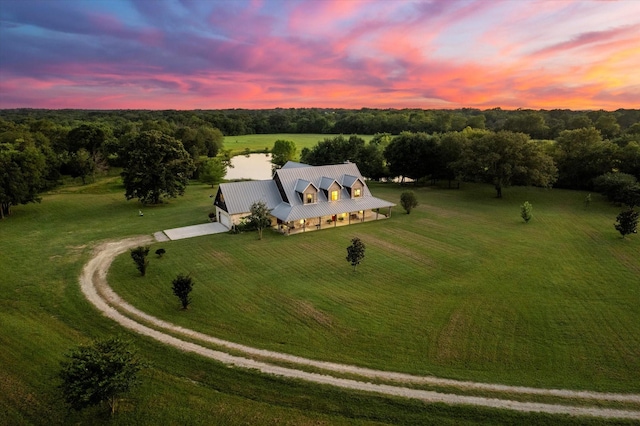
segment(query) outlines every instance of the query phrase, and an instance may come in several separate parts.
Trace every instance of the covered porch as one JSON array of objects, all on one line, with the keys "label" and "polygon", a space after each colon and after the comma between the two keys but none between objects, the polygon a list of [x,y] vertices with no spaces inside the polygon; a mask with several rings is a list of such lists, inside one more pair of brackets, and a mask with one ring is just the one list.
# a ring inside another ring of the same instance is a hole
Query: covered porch
[{"label": "covered porch", "polygon": [[286,222],[278,219],[276,229],[279,232],[285,235],[289,235],[326,229],[366,222],[387,219],[391,214],[391,207],[368,210],[362,210],[351,212],[345,212],[337,214],[299,219]]}]

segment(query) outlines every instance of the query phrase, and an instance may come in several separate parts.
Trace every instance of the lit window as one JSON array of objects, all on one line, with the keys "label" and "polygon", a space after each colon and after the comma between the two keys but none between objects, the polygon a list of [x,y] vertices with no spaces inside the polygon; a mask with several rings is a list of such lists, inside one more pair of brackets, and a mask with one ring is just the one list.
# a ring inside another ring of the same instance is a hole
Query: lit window
[{"label": "lit window", "polygon": [[354,198],[360,197],[361,195],[361,190],[360,188],[356,188],[355,190],[354,188]]},{"label": "lit window", "polygon": [[331,192],[331,201],[337,201],[339,199],[338,196],[339,192],[336,190]]},{"label": "lit window", "polygon": [[306,194],[306,202],[307,204],[312,203],[314,203],[314,194],[310,193]]}]

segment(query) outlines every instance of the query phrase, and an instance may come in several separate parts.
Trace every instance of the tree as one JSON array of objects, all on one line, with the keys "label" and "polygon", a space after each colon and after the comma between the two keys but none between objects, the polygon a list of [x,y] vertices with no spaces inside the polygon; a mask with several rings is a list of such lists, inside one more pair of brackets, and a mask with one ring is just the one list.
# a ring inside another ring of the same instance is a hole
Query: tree
[{"label": "tree", "polygon": [[549,187],[556,181],[557,170],[551,157],[545,154],[541,146],[531,141],[528,136],[522,133],[515,133],[507,131],[487,134],[466,145],[461,154],[460,160],[455,162],[454,167],[460,174],[469,179],[494,185],[498,198],[502,198],[502,189],[513,184],[520,185],[531,185]]},{"label": "tree", "polygon": [[625,204],[631,208],[640,204],[640,185],[635,176],[629,174],[616,172],[617,173],[606,173],[594,179],[594,185],[596,190],[606,196],[608,200],[614,203]]},{"label": "tree", "polygon": [[72,154],[70,159],[68,162],[68,166],[72,177],[80,177],[82,181],[83,185],[86,184],[86,178],[94,173],[96,166],[95,162],[88,151],[83,147],[76,152]]},{"label": "tree", "polygon": [[179,298],[182,305],[182,309],[186,310],[191,302],[190,294],[192,290],[194,283],[191,277],[180,274],[172,281],[173,287],[172,285],[173,294]]},{"label": "tree", "polygon": [[6,144],[0,145],[0,218],[11,215],[11,206],[33,202],[40,202],[39,191],[47,185],[44,176],[46,170],[45,157],[33,144],[20,141],[14,145]]},{"label": "tree", "polygon": [[253,203],[250,208],[250,214],[247,218],[249,225],[254,229],[258,230],[258,234],[260,241],[262,238],[262,234],[263,230],[271,225],[270,211],[264,201],[259,201]]},{"label": "tree", "polygon": [[66,355],[67,359],[61,363],[62,368],[59,375],[62,380],[61,387],[65,401],[75,410],[80,410],[106,401],[110,407],[111,415],[115,413],[118,399],[123,394],[129,391],[137,382],[137,374],[144,365],[129,342],[114,337],[95,341],[89,345],[81,345]]},{"label": "tree", "polygon": [[526,202],[521,206],[521,216],[525,222],[526,223],[527,223],[531,220],[533,216],[532,211],[532,206],[528,201],[524,201]]},{"label": "tree", "polygon": [[146,247],[139,246],[130,250],[131,256],[137,268],[141,274],[141,276],[145,276],[146,272],[149,262],[147,258],[149,251],[150,250],[148,246]]},{"label": "tree", "polygon": [[579,129],[562,131],[556,139],[556,144],[553,156],[558,169],[558,186],[576,189],[591,189],[593,179],[614,169],[614,156],[619,149],[613,142],[603,141],[600,132],[594,128],[581,128]]},{"label": "tree", "polygon": [[365,246],[363,242],[357,237],[356,237],[351,240],[351,245],[347,249],[347,255],[346,260],[351,263],[354,268],[354,272],[359,264],[361,263],[365,256]]},{"label": "tree", "polygon": [[121,173],[126,191],[125,195],[127,199],[137,198],[143,203],[159,204],[163,196],[174,198],[183,194],[195,167],[189,154],[178,140],[157,131],[145,131],[134,137],[121,153],[123,160],[123,172]]},{"label": "tree", "polygon": [[614,223],[615,229],[619,231],[623,239],[627,234],[637,233],[637,229],[640,213],[630,208],[621,212],[617,217],[617,222],[615,225]]},{"label": "tree", "polygon": [[418,206],[418,202],[414,192],[409,190],[402,192],[400,198],[400,202],[407,214],[411,214],[410,213],[412,209]]},{"label": "tree", "polygon": [[282,167],[286,162],[294,159],[297,149],[295,143],[291,141],[285,140],[276,140],[274,144],[271,152],[272,156],[271,162],[276,165]]},{"label": "tree", "polygon": [[215,158],[204,161],[201,163],[198,172],[198,179],[202,182],[208,184],[212,187],[222,181],[227,172],[227,167],[224,162],[220,159]]}]

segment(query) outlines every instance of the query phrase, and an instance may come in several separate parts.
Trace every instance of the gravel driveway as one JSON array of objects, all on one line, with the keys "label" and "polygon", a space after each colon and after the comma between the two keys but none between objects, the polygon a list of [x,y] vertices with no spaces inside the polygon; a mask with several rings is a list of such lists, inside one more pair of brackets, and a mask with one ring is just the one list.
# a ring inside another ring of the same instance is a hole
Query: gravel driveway
[{"label": "gravel driveway", "polygon": [[[106,278],[108,269],[115,257],[133,247],[152,243],[154,239],[150,236],[139,236],[122,240],[104,243],[95,248],[92,258],[85,266],[80,277],[81,290],[87,299],[104,315],[128,329],[184,351],[195,353],[207,358],[233,366],[257,370],[263,373],[350,389],[404,397],[430,402],[471,405],[527,412],[538,412],[607,418],[633,419],[640,420],[640,410],[614,409],[589,406],[589,401],[596,405],[601,401],[615,401],[640,404],[640,394],[621,394],[522,387],[444,379],[430,376],[418,376],[363,368],[355,366],[316,361],[295,356],[253,348],[223,340],[171,324],[140,311],[123,300],[109,287]],[[461,395],[409,388],[401,385],[412,383],[438,385],[461,389],[490,391],[507,394],[540,395],[571,399],[580,399],[583,405],[578,406],[516,401],[506,399]],[[173,336],[177,334],[239,352],[287,362],[294,365],[309,366],[321,369],[328,374],[314,373],[275,365],[211,349]],[[369,382],[330,376],[331,372],[352,374],[364,379],[379,379],[396,383],[398,385],[374,384]]]}]

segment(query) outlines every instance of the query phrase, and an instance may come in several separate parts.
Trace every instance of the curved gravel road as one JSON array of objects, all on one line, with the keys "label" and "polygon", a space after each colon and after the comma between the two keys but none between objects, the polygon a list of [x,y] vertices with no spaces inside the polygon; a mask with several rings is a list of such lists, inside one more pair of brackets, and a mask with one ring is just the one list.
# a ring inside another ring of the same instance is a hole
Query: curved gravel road
[{"label": "curved gravel road", "polygon": [[[523,387],[453,380],[427,376],[420,376],[376,370],[341,364],[324,362],[250,347],[223,340],[171,324],[140,311],[123,300],[109,287],[106,278],[109,267],[115,257],[131,248],[153,242],[152,236],[139,236],[122,240],[103,243],[96,248],[90,261],[86,264],[80,277],[81,290],[87,299],[106,316],[128,329],[184,351],[193,353],[233,366],[258,370],[263,373],[374,393],[418,399],[427,402],[471,405],[527,412],[537,412],[606,418],[635,419],[640,420],[640,411],[517,401],[495,398],[460,395],[408,388],[399,385],[411,383],[437,385],[472,390],[480,390],[518,394],[539,395],[591,401],[616,401],[640,404],[640,394],[622,394]],[[317,368],[329,372],[353,374],[366,379],[378,379],[398,383],[398,385],[377,384],[288,368],[229,354],[174,337],[176,334],[252,356],[257,356],[289,363]],[[155,328],[141,324],[141,320]]]}]

